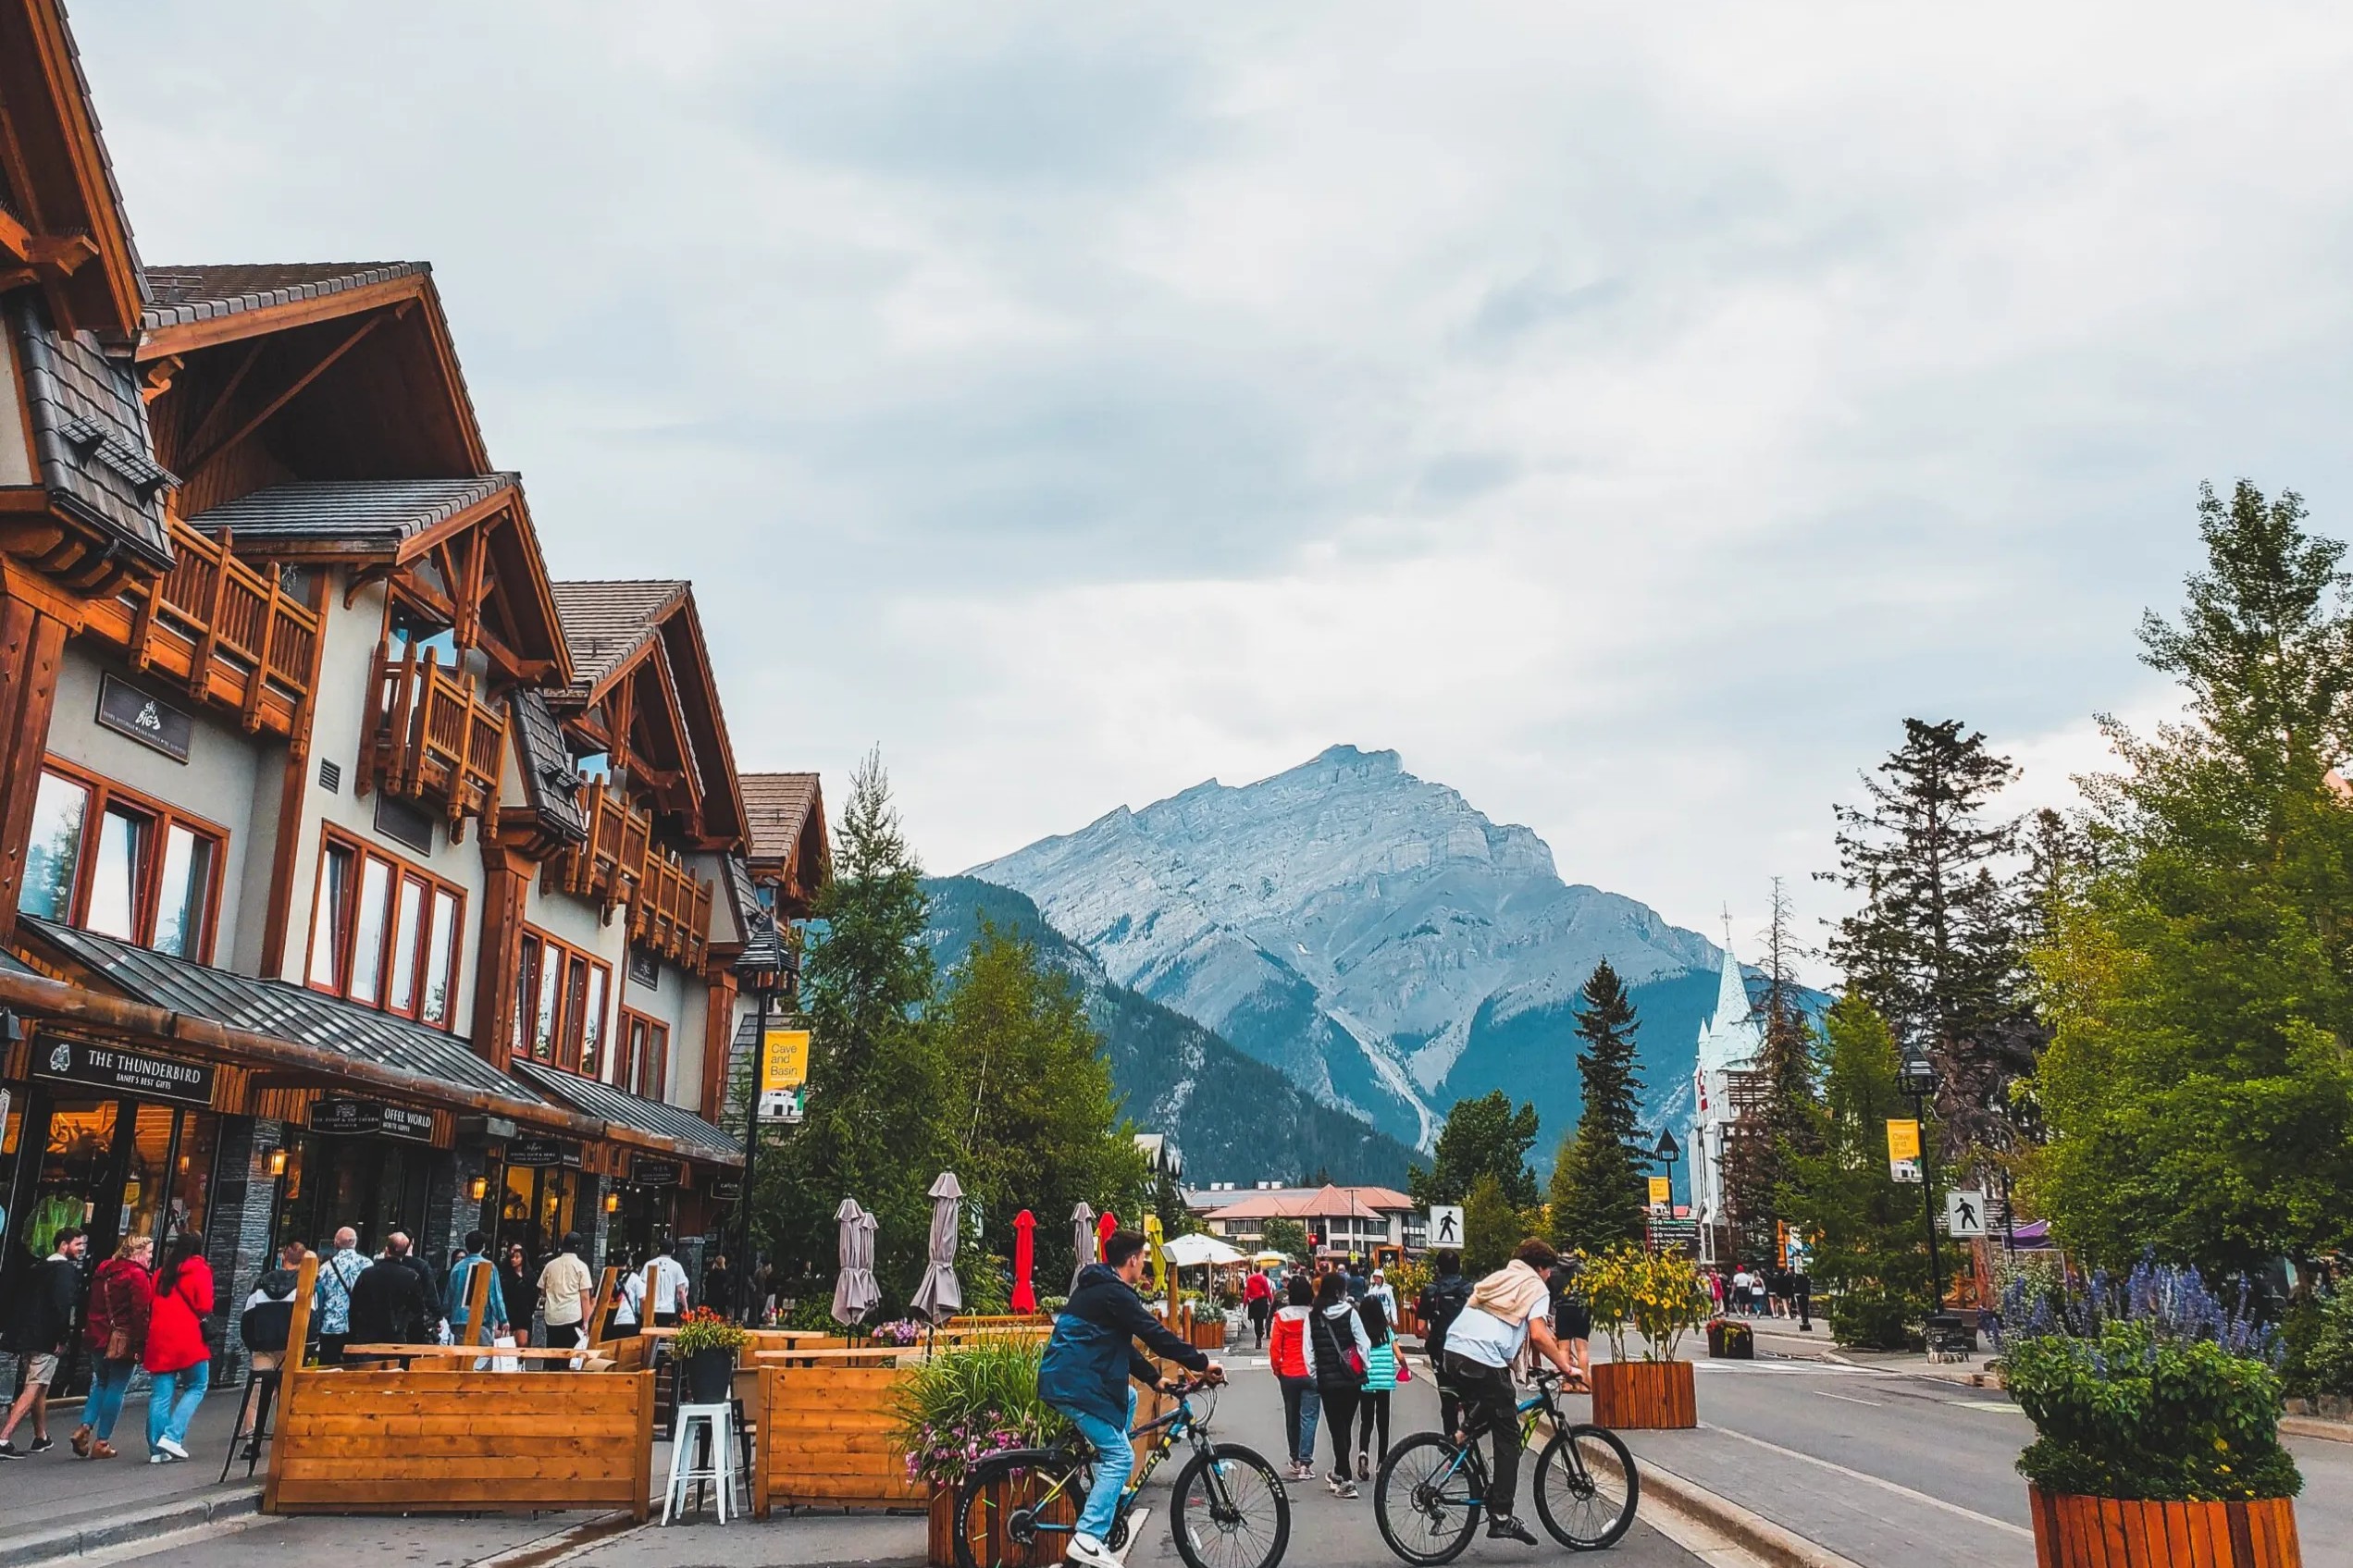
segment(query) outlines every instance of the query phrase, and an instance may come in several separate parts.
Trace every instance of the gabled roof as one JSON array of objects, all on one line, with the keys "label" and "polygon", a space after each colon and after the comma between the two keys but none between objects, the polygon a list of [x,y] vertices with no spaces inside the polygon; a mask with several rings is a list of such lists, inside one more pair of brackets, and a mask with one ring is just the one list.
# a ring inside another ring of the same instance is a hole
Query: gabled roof
[{"label": "gabled roof", "polygon": [[692,586],[684,580],[622,580],[551,583],[551,586],[574,670],[574,686],[568,695],[578,700],[591,700],[652,640],[664,619],[685,599]]},{"label": "gabled roof", "polygon": [[[142,328],[150,333],[243,314],[329,300],[372,287],[430,275],[430,265],[422,261],[262,264],[179,265],[147,270],[147,302],[142,317]],[[358,309],[357,302],[346,300],[339,303]]]},{"label": "gabled roof", "polygon": [[520,686],[510,695],[509,703],[514,719],[514,737],[517,748],[520,778],[528,803],[552,834],[576,844],[587,839],[588,826],[576,768],[559,723],[543,693],[535,687]]},{"label": "gabled roof", "polygon": [[474,510],[510,495],[518,486],[517,475],[493,473],[462,478],[298,481],[258,489],[188,519],[192,525],[206,532],[234,531],[240,542],[261,549],[323,549],[347,553],[399,557],[402,546]]},{"label": "gabled roof", "polygon": [[735,1138],[692,1113],[665,1103],[649,1100],[591,1079],[523,1059],[511,1064],[531,1087],[588,1116],[632,1127],[690,1146],[697,1156],[718,1163],[741,1165],[744,1146]]},{"label": "gabled roof", "polygon": [[820,775],[813,772],[747,772],[740,777],[747,815],[747,832],[753,858],[765,860],[789,859],[820,798]]},{"label": "gabled roof", "polygon": [[[11,234],[21,231],[46,295],[66,330],[92,330],[128,340],[138,327],[143,287],[140,262],[78,49],[59,0],[0,0],[0,114],[8,133],[0,139],[0,214]],[[0,254],[0,269],[12,260],[13,243]]]},{"label": "gabled roof", "polygon": [[163,493],[177,481],[152,458],[148,424],[130,361],[110,357],[87,335],[58,332],[46,320],[40,301],[29,290],[13,296],[6,308],[8,329],[15,338],[43,483],[56,502],[107,537],[127,545],[160,568],[168,568],[171,559]]}]

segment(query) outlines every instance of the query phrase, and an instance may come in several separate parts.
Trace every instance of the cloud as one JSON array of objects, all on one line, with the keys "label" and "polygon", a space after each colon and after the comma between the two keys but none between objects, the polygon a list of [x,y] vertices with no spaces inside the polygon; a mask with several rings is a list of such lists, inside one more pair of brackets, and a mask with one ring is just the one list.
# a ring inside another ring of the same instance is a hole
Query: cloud
[{"label": "cloud", "polygon": [[1565,874],[1643,897],[1682,923],[1754,928],[1772,873],[1826,915],[1829,809],[1913,715],[1958,715],[2014,744],[2034,782],[2074,766],[2091,711],[2158,701],[2130,637],[2139,610],[2176,599],[2201,477],[2300,488],[2333,529],[2350,500],[2340,417],[2352,386],[2353,125],[2340,108],[2353,22],[2337,8],[2275,6],[2225,26],[2194,6],[1993,5],[1944,15],[1882,7],[1311,6],[1284,9],[687,6],[432,5],[283,14],[248,3],[153,0],[75,17],[144,253],[158,261],[421,255],[434,261],[496,460],[523,469],[557,571],[695,576],[745,765],[846,768],[880,741],[930,860],[957,867],[1209,776],[1257,777],[1340,740],[1402,748],[1409,767],[1547,836]]}]

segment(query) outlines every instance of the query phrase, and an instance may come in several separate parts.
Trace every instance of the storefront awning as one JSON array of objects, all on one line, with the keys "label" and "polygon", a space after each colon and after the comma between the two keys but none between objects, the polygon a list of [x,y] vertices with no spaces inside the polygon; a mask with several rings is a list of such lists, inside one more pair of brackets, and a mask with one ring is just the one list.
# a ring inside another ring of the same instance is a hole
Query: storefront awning
[{"label": "storefront awning", "polygon": [[740,1165],[744,1157],[740,1142],[694,1114],[668,1104],[649,1100],[582,1076],[526,1061],[515,1061],[513,1068],[533,1088],[593,1117],[634,1128],[687,1147],[691,1157],[728,1165]]}]

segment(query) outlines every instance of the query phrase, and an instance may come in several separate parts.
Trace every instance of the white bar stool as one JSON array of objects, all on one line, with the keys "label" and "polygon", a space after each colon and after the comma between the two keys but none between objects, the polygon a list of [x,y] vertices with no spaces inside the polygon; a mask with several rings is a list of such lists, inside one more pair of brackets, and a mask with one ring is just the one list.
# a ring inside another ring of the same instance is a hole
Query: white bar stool
[{"label": "white bar stool", "polygon": [[[683,1507],[684,1491],[705,1481],[715,1482],[719,1522],[725,1524],[737,1478],[733,1457],[733,1406],[729,1403],[710,1404],[681,1404],[676,1408],[669,1475],[663,1522],[665,1526]],[[699,1423],[709,1435],[710,1458],[706,1465],[693,1460],[695,1430]],[[747,1511],[739,1500],[735,1511],[739,1514]]]}]

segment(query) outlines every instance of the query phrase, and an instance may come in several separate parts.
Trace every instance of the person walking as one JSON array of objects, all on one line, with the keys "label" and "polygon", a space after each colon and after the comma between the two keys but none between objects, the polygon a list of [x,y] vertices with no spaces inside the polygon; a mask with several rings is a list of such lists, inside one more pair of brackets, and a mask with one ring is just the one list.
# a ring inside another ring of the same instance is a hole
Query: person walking
[{"label": "person walking", "polygon": [[1319,1285],[1303,1340],[1308,1375],[1316,1386],[1331,1441],[1335,1463],[1326,1481],[1334,1496],[1350,1500],[1359,1495],[1351,1468],[1350,1450],[1356,1436],[1355,1416],[1366,1377],[1366,1358],[1370,1347],[1364,1326],[1348,1293],[1347,1275],[1333,1275]]},{"label": "person walking", "polygon": [[1254,1332],[1254,1349],[1262,1349],[1265,1345],[1269,1325],[1272,1315],[1274,1290],[1269,1270],[1254,1270],[1246,1278],[1244,1290],[1245,1314]]},{"label": "person walking", "polygon": [[370,1262],[357,1252],[357,1233],[353,1228],[343,1227],[334,1234],[334,1251],[323,1260],[317,1272],[313,1308],[319,1316],[319,1364],[323,1365],[340,1364],[349,1335],[350,1290]]},{"label": "person walking", "polygon": [[1370,1294],[1356,1307],[1369,1348],[1364,1352],[1365,1380],[1359,1398],[1359,1430],[1356,1441],[1356,1475],[1361,1481],[1372,1479],[1377,1464],[1385,1458],[1389,1443],[1391,1396],[1398,1382],[1398,1360],[1394,1335],[1380,1297]]},{"label": "person walking", "polygon": [[1731,1280],[1733,1311],[1738,1316],[1751,1316],[1751,1290],[1752,1278],[1745,1263],[1738,1266]]},{"label": "person walking", "polygon": [[443,1332],[447,1315],[442,1296],[441,1278],[429,1261],[420,1254],[412,1237],[404,1231],[395,1230],[387,1237],[387,1255],[418,1278],[424,1317],[418,1344],[451,1343]]},{"label": "person walking", "polygon": [[724,1253],[715,1255],[706,1269],[703,1286],[702,1305],[731,1319],[736,1318],[737,1304],[735,1299],[734,1275]]},{"label": "person walking", "polygon": [[507,1245],[499,1264],[499,1280],[502,1298],[508,1311],[514,1339],[519,1346],[531,1343],[530,1336],[538,1308],[538,1294],[524,1246],[519,1241]]},{"label": "person walking", "polygon": [[634,1266],[627,1253],[615,1254],[619,1274],[607,1336],[611,1338],[628,1338],[637,1336],[640,1328],[640,1305],[643,1290],[642,1268]]},{"label": "person walking", "polygon": [[252,1373],[240,1402],[234,1438],[245,1444],[240,1457],[258,1460],[259,1433],[266,1422],[266,1376],[281,1369],[299,1289],[299,1269],[307,1250],[303,1242],[294,1240],[280,1249],[278,1266],[262,1274],[243,1304],[239,1322],[239,1336],[248,1352]]},{"label": "person walking", "polygon": [[641,1304],[640,1315],[656,1327],[673,1327],[687,1305],[689,1286],[686,1270],[672,1254],[672,1244],[666,1238],[656,1241],[653,1257],[648,1266],[652,1271],[651,1300]]},{"label": "person walking", "polygon": [[362,1344],[421,1344],[428,1341],[427,1289],[406,1261],[411,1246],[405,1233],[395,1232],[387,1238],[387,1252],[364,1272],[352,1290],[351,1328],[353,1341]]},{"label": "person walking", "polygon": [[1306,1275],[1294,1273],[1286,1282],[1286,1304],[1273,1314],[1269,1350],[1269,1364],[1277,1378],[1283,1401],[1290,1462],[1285,1478],[1295,1483],[1313,1479],[1313,1452],[1317,1424],[1322,1405],[1307,1364],[1304,1346],[1307,1322],[1313,1311],[1314,1288]]},{"label": "person walking", "polygon": [[1534,1546],[1538,1539],[1514,1513],[1520,1457],[1520,1441],[1513,1369],[1532,1355],[1542,1356],[1561,1373],[1572,1391],[1586,1386],[1584,1343],[1556,1339],[1549,1317],[1554,1299],[1548,1276],[1559,1262],[1555,1250],[1540,1239],[1524,1240],[1505,1267],[1482,1278],[1447,1332],[1445,1354],[1450,1373],[1462,1396],[1465,1428],[1473,1439],[1484,1434],[1492,1438],[1492,1463],[1486,1503],[1489,1538],[1508,1538]]},{"label": "person walking", "polygon": [[510,1323],[498,1270],[492,1266],[481,1324],[470,1325],[472,1277],[477,1266],[490,1266],[486,1253],[489,1241],[486,1232],[477,1229],[468,1232],[464,1241],[465,1250],[451,1270],[445,1294],[453,1343],[490,1344]]},{"label": "person walking", "polygon": [[1397,1319],[1397,1299],[1394,1290],[1388,1281],[1384,1270],[1377,1267],[1371,1271],[1369,1282],[1363,1300],[1379,1300],[1386,1321],[1393,1325]]},{"label": "person walking", "polygon": [[[87,1235],[78,1227],[67,1226],[56,1232],[52,1253],[34,1269],[24,1289],[17,1315],[13,1345],[21,1356],[22,1389],[0,1428],[0,1462],[42,1453],[55,1445],[45,1427],[49,1389],[60,1377],[80,1305],[81,1288],[80,1261],[87,1252]],[[13,1433],[29,1414],[34,1433],[22,1455],[14,1448]]]},{"label": "person walking", "polygon": [[[545,1264],[537,1281],[546,1326],[548,1346],[552,1349],[577,1347],[584,1343],[584,1315],[596,1283],[579,1253],[584,1241],[578,1231],[565,1233],[561,1250]],[[550,1360],[539,1363],[544,1371],[566,1370],[569,1362]]]},{"label": "person walking", "polygon": [[84,1338],[93,1366],[93,1383],[84,1405],[83,1422],[69,1439],[74,1453],[85,1459],[110,1459],[118,1456],[110,1439],[144,1346],[153,1303],[153,1237],[132,1235],[118,1241],[114,1255],[101,1264],[93,1280]]},{"label": "person walking", "polygon": [[1445,1338],[1449,1327],[1473,1295],[1474,1284],[1462,1274],[1459,1252],[1447,1248],[1435,1253],[1433,1277],[1424,1286],[1417,1300],[1417,1315],[1424,1327],[1424,1352],[1440,1396],[1443,1430],[1450,1435],[1458,1430],[1460,1397],[1446,1371],[1444,1361]]},{"label": "person walking", "polygon": [[204,1253],[204,1239],[201,1232],[187,1229],[170,1240],[155,1280],[149,1330],[141,1363],[152,1378],[147,1424],[151,1464],[188,1460],[184,1442],[210,1381],[210,1352],[204,1338],[204,1317],[215,1309],[215,1281]]}]

